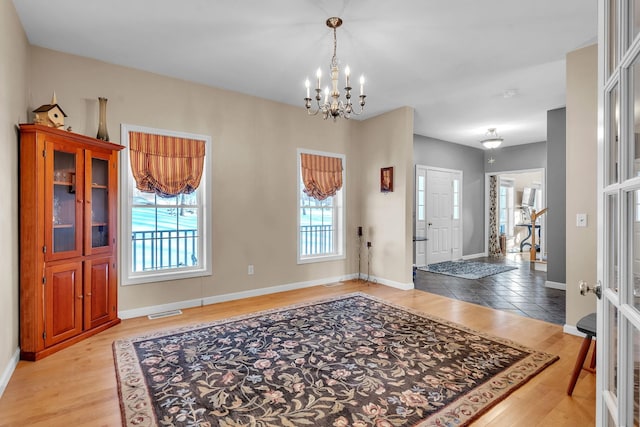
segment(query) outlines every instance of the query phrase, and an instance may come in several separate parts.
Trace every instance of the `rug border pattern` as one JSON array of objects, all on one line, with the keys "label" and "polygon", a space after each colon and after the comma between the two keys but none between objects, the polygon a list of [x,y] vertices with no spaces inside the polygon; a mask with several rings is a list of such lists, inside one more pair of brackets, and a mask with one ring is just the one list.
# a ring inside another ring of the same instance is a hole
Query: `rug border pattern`
[{"label": "rug border pattern", "polygon": [[511,271],[518,269],[518,267],[511,265],[500,264],[496,264],[479,261],[444,261],[443,263],[471,263],[492,265],[500,268],[501,270],[486,274],[480,275],[475,275],[472,277],[468,277],[470,273],[459,274],[451,273],[452,272],[434,270],[430,269],[430,265],[441,264],[441,263],[437,263],[415,267],[419,270],[435,274],[439,274],[448,276],[470,280],[476,280]]},{"label": "rug border pattern", "polygon": [[[124,426],[157,426],[158,422],[149,399],[150,392],[144,380],[143,372],[133,345],[137,342],[186,332],[206,327],[217,326],[283,311],[332,302],[355,297],[362,297],[462,331],[468,332],[527,353],[528,355],[487,382],[462,395],[454,402],[415,425],[419,427],[451,425],[463,426],[475,420],[547,367],[559,359],[558,356],[536,350],[513,341],[470,328],[409,307],[404,306],[361,292],[354,292],[347,294],[289,305],[230,317],[209,322],[162,330],[139,336],[124,338],[114,341],[112,346],[122,420]],[[125,396],[129,397],[125,403]]]}]

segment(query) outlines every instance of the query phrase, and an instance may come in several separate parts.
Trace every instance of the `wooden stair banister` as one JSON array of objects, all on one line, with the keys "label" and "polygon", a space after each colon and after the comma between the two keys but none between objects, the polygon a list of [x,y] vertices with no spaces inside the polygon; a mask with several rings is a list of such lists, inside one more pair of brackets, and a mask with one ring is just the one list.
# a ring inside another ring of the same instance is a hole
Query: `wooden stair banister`
[{"label": "wooden stair banister", "polygon": [[536,237],[535,239],[536,222],[537,218],[541,216],[547,212],[548,208],[545,208],[538,212],[534,208],[531,212],[530,216],[532,229],[533,231],[531,235],[530,261],[536,261]]}]

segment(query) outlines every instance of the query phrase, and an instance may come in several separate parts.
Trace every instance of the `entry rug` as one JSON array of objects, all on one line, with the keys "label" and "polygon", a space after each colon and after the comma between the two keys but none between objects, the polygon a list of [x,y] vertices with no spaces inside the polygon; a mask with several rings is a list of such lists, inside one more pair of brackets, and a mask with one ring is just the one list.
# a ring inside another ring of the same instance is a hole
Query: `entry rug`
[{"label": "entry rug", "polygon": [[127,426],[406,426],[457,426],[466,425],[555,361],[557,357],[451,323],[359,293],[343,296],[140,337],[115,341],[113,346],[123,423]]},{"label": "entry rug", "polygon": [[435,273],[457,277],[468,279],[477,279],[516,269],[518,267],[509,266],[501,264],[497,264],[481,262],[461,261],[448,261],[444,262],[431,264],[425,267],[419,267],[420,270]]}]

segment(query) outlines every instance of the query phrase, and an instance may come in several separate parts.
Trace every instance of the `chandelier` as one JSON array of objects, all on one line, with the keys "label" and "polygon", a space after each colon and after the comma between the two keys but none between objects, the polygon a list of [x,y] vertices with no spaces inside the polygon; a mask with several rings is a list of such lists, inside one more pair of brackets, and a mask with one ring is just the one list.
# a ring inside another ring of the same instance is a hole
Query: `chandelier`
[{"label": "chandelier", "polygon": [[350,70],[348,66],[345,67],[345,74],[346,84],[344,88],[345,92],[344,101],[340,98],[340,91],[338,90],[339,78],[339,74],[338,61],[336,55],[337,40],[336,37],[336,29],[341,26],[343,22],[341,18],[337,17],[327,18],[326,25],[333,30],[333,54],[330,65],[331,73],[331,91],[327,85],[324,90],[324,100],[322,96],[321,81],[322,72],[319,67],[316,74],[317,79],[317,83],[315,99],[317,105],[312,109],[312,99],[310,96],[310,83],[307,78],[305,82],[306,91],[305,106],[309,115],[316,115],[321,112],[324,119],[332,117],[335,123],[338,117],[349,119],[352,114],[358,115],[363,112],[365,103],[364,84],[364,76],[360,77],[359,111],[354,111],[351,99]]},{"label": "chandelier", "polygon": [[498,135],[495,128],[489,128],[487,133],[485,135],[485,139],[481,140],[481,144],[487,149],[491,149],[499,147],[503,141],[503,138]]}]

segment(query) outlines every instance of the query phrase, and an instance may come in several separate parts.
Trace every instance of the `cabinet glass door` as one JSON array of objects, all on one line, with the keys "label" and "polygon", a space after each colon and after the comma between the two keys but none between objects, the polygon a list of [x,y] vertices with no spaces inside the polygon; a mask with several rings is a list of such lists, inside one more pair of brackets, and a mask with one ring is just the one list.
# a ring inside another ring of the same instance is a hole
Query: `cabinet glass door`
[{"label": "cabinet glass door", "polygon": [[47,172],[46,181],[48,189],[47,193],[45,213],[50,218],[47,222],[53,226],[46,227],[47,245],[45,252],[49,260],[58,259],[80,255],[82,247],[81,230],[82,196],[77,190],[82,188],[82,176],[78,174],[82,169],[80,151],[73,148],[66,149],[63,144],[49,144],[52,149],[47,150],[46,167]]},{"label": "cabinet glass door", "polygon": [[87,153],[85,161],[87,165],[87,194],[86,196],[87,204],[85,213],[86,223],[90,225],[90,229],[87,233],[85,244],[88,253],[98,253],[110,250],[110,237],[113,233],[112,226],[112,220],[109,207],[110,203],[109,191],[110,183],[110,155],[93,152]]}]

